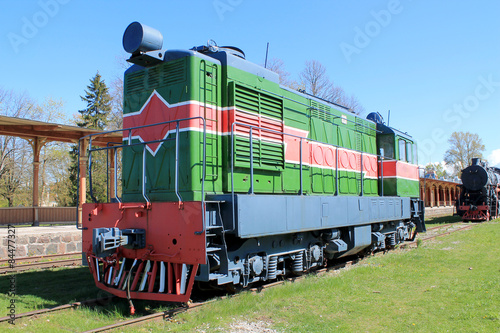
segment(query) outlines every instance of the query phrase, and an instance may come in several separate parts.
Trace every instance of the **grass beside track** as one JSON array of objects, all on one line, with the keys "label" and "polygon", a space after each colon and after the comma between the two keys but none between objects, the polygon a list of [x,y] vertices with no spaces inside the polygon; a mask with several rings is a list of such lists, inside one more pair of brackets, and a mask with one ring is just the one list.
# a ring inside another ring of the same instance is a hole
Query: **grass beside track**
[{"label": "grass beside track", "polygon": [[[500,332],[500,246],[499,242],[500,220],[479,224],[471,229],[462,231],[424,243],[417,249],[392,251],[382,256],[369,257],[353,268],[304,279],[272,288],[260,293],[243,292],[240,296],[215,302],[176,317],[171,321],[146,323],[140,326],[118,329],[129,332],[173,331],[186,332],[224,332],[228,331],[257,332],[265,330],[283,332],[393,332]],[[95,287],[87,267],[24,272],[16,274],[16,312],[20,313],[86,299],[102,297],[107,295]],[[114,323],[128,318],[128,305],[123,299],[99,306],[59,312],[38,317],[17,320],[15,325],[0,323],[0,330],[18,329],[28,332],[51,332],[82,331]],[[7,316],[9,275],[2,275],[0,281],[0,316]],[[135,305],[139,315],[168,309],[169,305],[154,302],[136,301]],[[454,218],[449,217],[430,222],[436,225],[455,222]]]},{"label": "grass beside track", "polygon": [[248,292],[239,297],[222,300],[178,316],[170,323],[153,323],[120,331],[171,331],[216,332],[237,331],[242,328],[255,329],[273,329],[279,332],[500,332],[500,245],[499,241],[500,221],[481,223],[471,229],[458,232],[423,244],[417,249],[393,251],[385,255],[370,257],[351,269],[328,273],[322,276],[314,276],[255,294]]}]

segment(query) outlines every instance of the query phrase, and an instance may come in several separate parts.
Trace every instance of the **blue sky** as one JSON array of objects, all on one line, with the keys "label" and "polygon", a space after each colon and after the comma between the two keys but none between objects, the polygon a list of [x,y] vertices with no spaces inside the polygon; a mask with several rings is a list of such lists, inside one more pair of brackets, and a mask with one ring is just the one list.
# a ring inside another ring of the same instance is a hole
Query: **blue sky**
[{"label": "blue sky", "polygon": [[264,63],[266,43],[270,43],[270,57],[281,58],[294,79],[303,68],[306,60],[317,60],[326,65],[330,79],[358,98],[368,112],[378,111],[386,118],[391,109],[390,125],[410,133],[420,145],[419,164],[442,161],[448,145],[447,141],[453,131],[467,131],[479,134],[487,148],[484,154],[494,164],[500,164],[500,144],[497,136],[500,106],[500,1],[484,1],[377,0],[371,1],[281,1],[220,0],[196,1],[129,1],[25,0],[27,1],[1,1],[0,54],[2,66],[0,86],[28,94],[41,102],[48,97],[64,100],[66,113],[70,115],[85,107],[80,98],[90,79],[98,70],[108,83],[123,73],[119,60],[126,57],[121,44],[123,32],[129,23],[138,21],[161,31],[164,37],[164,48],[191,48],[213,38],[219,45],[234,45],[244,50],[249,61]]}]

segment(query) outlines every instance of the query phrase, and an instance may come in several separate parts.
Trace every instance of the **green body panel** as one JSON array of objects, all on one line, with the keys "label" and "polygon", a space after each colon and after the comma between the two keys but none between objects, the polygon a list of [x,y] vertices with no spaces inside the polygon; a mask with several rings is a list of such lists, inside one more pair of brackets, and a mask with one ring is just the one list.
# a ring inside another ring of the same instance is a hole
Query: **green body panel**
[{"label": "green body panel", "polygon": [[[301,94],[282,88],[278,84],[236,68],[216,65],[198,56],[188,56],[127,74],[125,78],[124,114],[139,111],[155,89],[170,105],[181,102],[197,101],[204,105],[215,105],[221,108],[232,107],[281,122],[286,126],[306,131],[310,139],[371,154],[377,154],[376,132],[374,123],[342,111]],[[248,137],[236,136],[233,143],[227,132],[232,129],[223,129],[226,133],[217,132],[217,126],[212,126],[206,136],[206,173],[204,188],[206,194],[219,194],[231,192],[233,179],[235,192],[246,193],[250,191],[250,148]],[[300,165],[285,162],[284,144],[254,138],[253,145],[254,192],[279,194],[298,193],[300,189]],[[377,179],[361,179],[361,173],[338,171],[338,180],[334,170],[304,165],[302,169],[302,188],[304,194],[319,195],[360,195],[363,187],[363,195],[378,195],[379,188]],[[179,137],[178,193],[184,201],[202,200],[203,133],[198,131],[181,131]],[[151,201],[178,201],[175,191],[175,139],[164,142],[155,156],[146,150],[146,194]],[[123,202],[144,201],[142,193],[142,175],[143,151],[142,146],[128,147],[123,150]],[[211,124],[222,124],[224,119],[212,119]],[[414,196],[413,186],[408,188],[406,195]],[[174,139],[176,133],[170,133],[169,138]],[[210,114],[202,114],[208,121]],[[231,172],[232,161],[234,169],[233,178]],[[236,153],[231,156],[232,146]]]},{"label": "green body panel", "polygon": [[387,196],[413,197],[419,197],[420,194],[419,181],[400,178],[387,178],[383,180],[384,186],[384,195]]},{"label": "green body panel", "polygon": [[[203,150],[203,136],[201,132],[190,131],[179,133],[179,149],[178,188],[182,201],[201,201]],[[175,191],[175,133],[167,137],[173,139],[163,143],[154,157],[146,150],[146,194],[151,201],[178,201]],[[124,159],[127,163],[127,169],[123,173],[123,188],[127,190],[123,192],[123,201],[128,202],[144,201],[142,193],[143,152],[142,145],[123,148]],[[205,191],[211,193],[222,193],[221,182],[218,178],[209,176],[219,173],[217,165],[209,163],[207,158],[206,171]],[[207,133],[207,142],[217,137]],[[211,177],[216,179],[212,181],[208,181]]]},{"label": "green body panel", "polygon": [[[221,67],[198,57],[184,57],[152,67],[146,68],[125,75],[124,114],[140,111],[154,90],[166,101],[171,105],[176,103],[190,101],[198,101],[210,111],[210,105],[221,105],[220,77]],[[201,192],[203,153],[203,133],[195,131],[182,131],[179,136],[179,156],[178,181],[179,193],[184,201],[202,200]],[[146,150],[146,194],[151,201],[178,201],[175,191],[175,133],[171,133],[168,138],[173,140],[164,142],[155,156]],[[141,146],[123,148],[123,166],[122,170],[123,198],[124,202],[144,201],[142,193],[143,150]],[[222,141],[218,133],[211,134],[208,132],[206,136],[206,172],[205,191],[212,193],[222,193],[221,162],[220,154]],[[216,124],[222,121],[221,119],[211,119],[207,130],[216,132]],[[202,116],[208,120],[211,116],[205,112]]]}]

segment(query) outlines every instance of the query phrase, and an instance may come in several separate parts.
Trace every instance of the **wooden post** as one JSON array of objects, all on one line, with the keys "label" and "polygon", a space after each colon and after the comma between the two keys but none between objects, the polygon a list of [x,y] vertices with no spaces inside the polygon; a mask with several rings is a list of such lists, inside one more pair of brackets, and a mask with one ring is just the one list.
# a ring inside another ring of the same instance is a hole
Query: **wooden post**
[{"label": "wooden post", "polygon": [[80,148],[79,146],[79,191],[78,214],[78,224],[81,228],[82,222],[82,209],[83,205],[86,201],[86,181],[88,157],[86,153],[87,153],[88,143],[88,139],[83,139],[79,141]]},{"label": "wooden post", "polygon": [[33,226],[38,226],[39,224],[38,216],[39,198],[39,166],[40,162],[39,160],[41,148],[46,144],[46,138],[37,137],[34,139],[29,141],[32,147],[33,151],[33,187],[32,196],[33,218]]},{"label": "wooden post", "polygon": [[107,150],[109,163],[108,174],[108,180],[109,178],[108,189],[109,196],[107,199],[108,202],[112,202],[112,199],[116,198],[117,193],[115,193],[115,180],[114,176],[115,170],[115,158],[114,149],[109,149]]}]

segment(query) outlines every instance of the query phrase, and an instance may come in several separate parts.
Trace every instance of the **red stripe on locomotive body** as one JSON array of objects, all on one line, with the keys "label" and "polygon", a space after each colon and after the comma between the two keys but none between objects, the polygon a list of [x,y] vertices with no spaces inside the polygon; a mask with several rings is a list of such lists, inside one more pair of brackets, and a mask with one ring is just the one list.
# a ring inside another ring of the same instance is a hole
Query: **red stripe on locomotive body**
[{"label": "red stripe on locomotive body", "polygon": [[[166,101],[155,90],[151,95],[142,108],[136,112],[124,114],[123,119],[123,127],[124,129],[146,125],[152,125],[164,122],[175,121],[171,123],[155,126],[141,128],[132,130],[131,139],[138,139],[143,142],[165,139],[171,133],[175,133],[176,129],[176,124],[175,120],[202,117],[206,119],[206,125],[207,133],[216,133],[222,130],[222,123],[210,119],[217,119],[218,107],[212,105],[208,105],[195,101],[189,101],[171,104]],[[179,130],[191,130],[203,131],[203,121],[200,119],[192,119],[179,122]],[[155,155],[162,143],[151,143],[146,145],[150,152]],[[128,141],[129,131],[123,130],[123,139]]]},{"label": "red stripe on locomotive body", "polygon": [[[363,172],[365,177],[376,179],[378,174],[377,157],[376,155],[365,153],[362,154],[356,151],[344,148],[338,148],[332,145],[325,144],[306,140],[302,140],[302,163],[309,166],[335,170],[337,167],[339,171]],[[286,163],[300,164],[300,139],[290,136],[285,136],[286,147],[285,154]],[[363,162],[361,166],[361,158]],[[338,154],[338,162],[337,159],[337,152]]]},{"label": "red stripe on locomotive body", "polygon": [[[376,179],[378,174],[377,157],[371,154],[358,152],[344,148],[338,148],[332,145],[315,142],[307,140],[308,131],[284,125],[282,121],[232,107],[223,108],[194,101],[189,101],[171,104],[165,100],[154,90],[150,97],[139,111],[123,115],[123,127],[127,128],[197,117],[203,117],[207,119],[220,119],[220,121],[206,120],[207,133],[230,135],[233,130],[235,135],[248,138],[252,125],[252,138],[281,144],[285,143],[285,161],[294,164],[300,164],[300,141],[299,137],[303,137],[302,144],[302,164],[308,166],[342,171],[363,172],[365,177]],[[138,139],[143,142],[163,139],[176,131],[176,122],[167,124],[136,129],[132,130],[131,139]],[[203,131],[203,123],[200,118],[179,122],[179,130]],[[162,143],[151,143],[146,146],[150,152],[155,155]],[[129,136],[129,131],[125,130],[123,136],[126,141]],[[361,167],[361,157],[364,161]],[[337,163],[337,151],[339,155]]]},{"label": "red stripe on locomotive body", "polygon": [[[332,145],[307,140],[308,131],[284,125],[282,121],[277,120],[248,112],[231,108],[223,111],[223,119],[228,119],[227,124],[237,123],[233,128],[227,125],[223,126],[227,135],[234,129],[234,134],[249,138],[250,126],[259,127],[264,129],[256,129],[252,130],[252,138],[279,143],[277,144],[285,143],[285,159],[287,163],[300,164],[300,137],[304,138],[302,141],[302,161],[303,165],[335,170],[337,166],[336,155],[338,150],[339,156],[338,171],[364,172],[366,178],[371,178],[376,179],[378,174],[377,165],[377,156],[363,152],[363,165],[361,168],[361,153],[345,148],[338,148]],[[274,132],[281,132],[287,135],[282,135]]]},{"label": "red stripe on locomotive body", "polygon": [[[419,181],[419,174],[418,165],[416,165],[401,161],[396,161],[390,160],[392,161],[383,161],[383,178],[402,178],[412,180]],[[381,176],[381,172],[379,167],[379,176]]]}]

